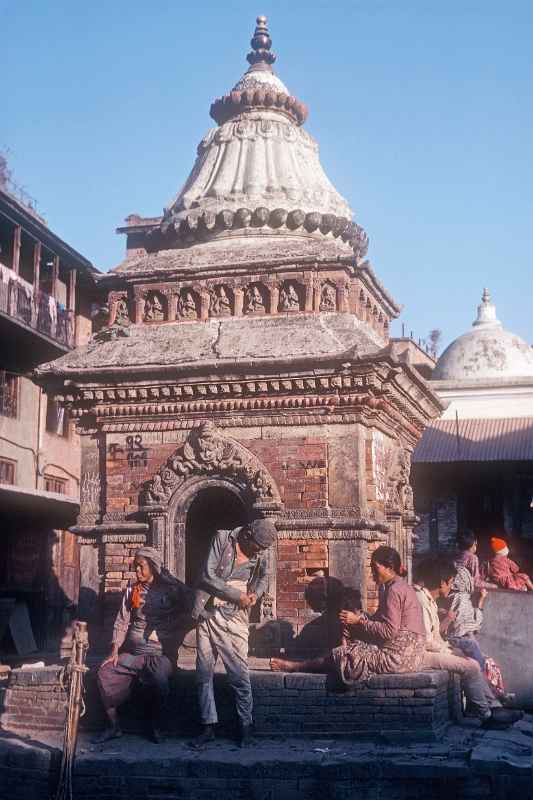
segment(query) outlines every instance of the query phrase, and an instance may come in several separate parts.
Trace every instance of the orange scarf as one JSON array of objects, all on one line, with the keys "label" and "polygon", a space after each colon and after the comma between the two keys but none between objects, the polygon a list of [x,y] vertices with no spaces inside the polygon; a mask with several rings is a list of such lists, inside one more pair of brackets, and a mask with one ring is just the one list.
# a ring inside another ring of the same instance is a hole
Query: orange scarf
[{"label": "orange scarf", "polygon": [[137,609],[141,607],[142,603],[142,598],[144,586],[138,581],[133,587],[131,597],[131,608]]}]

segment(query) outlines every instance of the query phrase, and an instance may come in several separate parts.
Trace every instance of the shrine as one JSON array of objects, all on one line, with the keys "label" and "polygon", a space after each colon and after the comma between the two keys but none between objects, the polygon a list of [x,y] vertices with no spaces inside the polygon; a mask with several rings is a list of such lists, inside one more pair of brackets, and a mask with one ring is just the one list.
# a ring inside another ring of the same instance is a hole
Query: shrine
[{"label": "shrine", "polygon": [[270,587],[254,619],[259,629],[278,630],[271,646],[289,646],[317,616],[306,601],[306,587],[317,577],[334,577],[361,591],[364,608],[375,608],[376,590],[368,572],[372,549],[385,542],[397,548],[410,569],[412,531],[416,522],[409,479],[412,451],[428,423],[442,412],[442,403],[417,371],[394,353],[388,325],[401,311],[367,261],[368,237],[328,178],[320,164],[317,144],[304,128],[308,110],[272,71],[275,59],[265,17],[259,17],[248,56],[249,69],[228,93],[212,102],[210,113],[216,124],[199,143],[195,164],[182,189],[157,218],[129,217],[120,232],[127,236],[127,258],[98,281],[108,312],[107,322],[88,343],[37,370],[37,380],[58,398],[76,421],[82,444],[81,508],[75,531],[81,546],[80,616],[91,622],[93,640],[107,644],[112,614],[130,576],[132,554],[144,541],[161,550],[167,568],[191,584],[215,529],[236,526],[255,516],[272,516],[278,529],[278,546],[270,558]]}]

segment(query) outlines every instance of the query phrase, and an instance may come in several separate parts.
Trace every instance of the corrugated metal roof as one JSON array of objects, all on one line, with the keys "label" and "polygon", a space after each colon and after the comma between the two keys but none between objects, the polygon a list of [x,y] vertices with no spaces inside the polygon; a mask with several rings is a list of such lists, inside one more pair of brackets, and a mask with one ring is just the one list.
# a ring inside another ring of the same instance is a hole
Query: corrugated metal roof
[{"label": "corrugated metal roof", "polygon": [[413,454],[413,463],[436,463],[498,461],[516,461],[533,460],[533,417],[521,418],[473,419],[459,420],[449,419],[436,421],[426,429]]}]

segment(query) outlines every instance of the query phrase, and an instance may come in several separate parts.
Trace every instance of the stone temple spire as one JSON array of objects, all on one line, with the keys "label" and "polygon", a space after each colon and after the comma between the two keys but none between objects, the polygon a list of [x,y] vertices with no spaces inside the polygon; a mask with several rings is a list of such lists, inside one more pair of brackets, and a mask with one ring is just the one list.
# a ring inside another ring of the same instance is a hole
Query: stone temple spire
[{"label": "stone temple spire", "polygon": [[294,237],[336,240],[340,256],[352,253],[361,260],[366,254],[368,242],[365,231],[353,221],[351,208],[328,179],[320,163],[317,143],[304,128],[308,112],[306,105],[295,97],[273,71],[274,55],[266,17],[258,16],[247,59],[250,66],[230,91],[212,103],[209,113],[218,126],[210,130],[198,146],[196,162],[186,182],[165,210],[159,233],[154,234],[160,248],[162,236],[166,246],[183,246],[195,241],[206,241],[216,237],[259,236],[290,236],[294,245]]},{"label": "stone temple spire", "polygon": [[257,25],[250,43],[253,50],[247,54],[247,60],[251,66],[249,71],[267,70],[272,71],[271,66],[276,61],[276,55],[270,51],[272,46],[272,41],[267,26],[267,18],[264,16],[258,16],[256,21]]}]

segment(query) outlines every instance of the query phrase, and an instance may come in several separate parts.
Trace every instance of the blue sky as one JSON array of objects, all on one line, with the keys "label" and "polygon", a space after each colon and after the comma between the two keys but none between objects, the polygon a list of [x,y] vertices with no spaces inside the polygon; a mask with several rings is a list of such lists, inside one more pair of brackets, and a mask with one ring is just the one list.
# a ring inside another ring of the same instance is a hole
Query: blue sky
[{"label": "blue sky", "polygon": [[180,2],[45,0],[0,0],[2,99],[0,148],[6,149],[15,178],[34,198],[53,229],[103,270],[113,266],[123,258],[124,240],[113,232],[130,212],[157,215],[184,181],[192,165],[197,144],[212,123],[208,114],[211,100],[229,90],[247,67],[245,58],[257,13],[266,13],[278,59],[274,68],[292,92],[311,108],[306,128],[320,141],[322,166],[349,203],[370,237],[370,259],[381,280],[404,307],[401,320],[418,337],[437,327],[443,330],[443,345],[470,327],[484,284],[491,289],[499,317],[507,327],[533,342],[532,290],[533,286],[533,58],[533,3],[516,1],[451,0],[447,3],[391,0],[332,1]]}]

